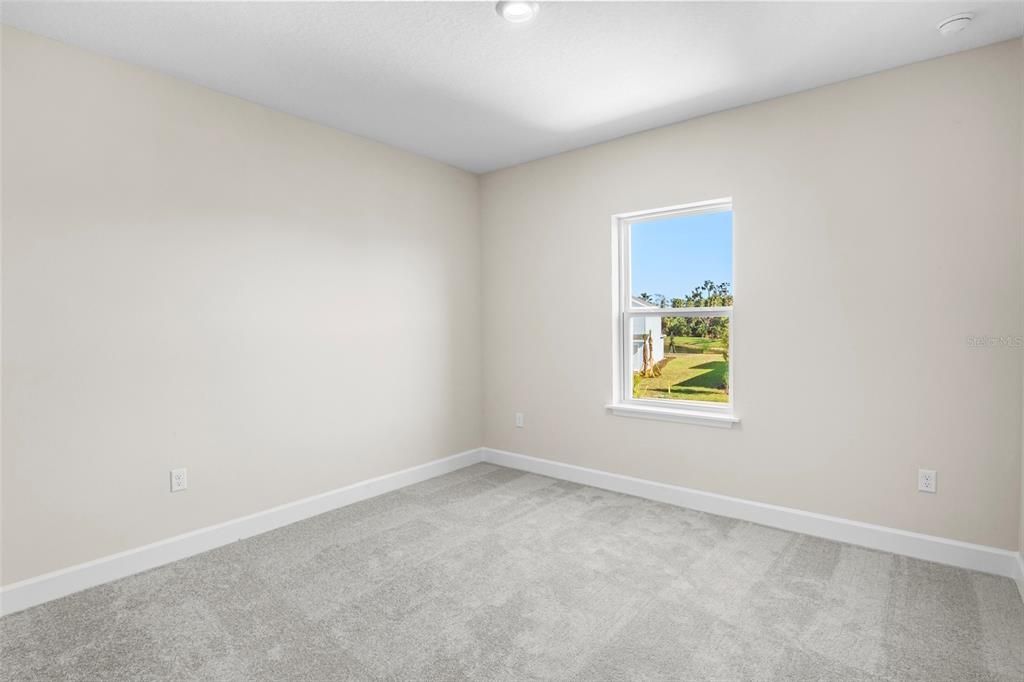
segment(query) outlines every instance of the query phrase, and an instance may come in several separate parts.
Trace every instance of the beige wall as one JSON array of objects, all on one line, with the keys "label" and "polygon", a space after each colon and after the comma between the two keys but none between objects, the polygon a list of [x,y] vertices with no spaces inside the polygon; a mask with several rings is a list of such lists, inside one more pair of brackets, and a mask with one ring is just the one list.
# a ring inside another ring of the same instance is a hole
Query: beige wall
[{"label": "beige wall", "polygon": [[[452,168],[132,66],[3,28],[3,584],[113,553],[480,445],[478,179]],[[170,495],[167,472],[181,465],[189,469],[190,490]]]},{"label": "beige wall", "polygon": [[[1021,450],[1021,351],[1013,348],[969,348],[966,337],[1022,334],[1021,204],[1021,42],[1017,40],[687,122],[486,175],[481,182],[483,223],[485,442],[487,446],[709,491],[1004,548],[1018,547]],[[740,427],[728,430],[611,416],[612,269],[611,214],[677,204],[732,195],[735,208],[734,378]],[[938,495],[916,492],[917,468],[938,469]],[[513,429],[513,412],[525,411],[526,428]]]},{"label": "beige wall", "polygon": [[[1001,547],[1024,547],[1021,352],[1016,348],[968,348],[966,337],[1024,334],[1020,173],[1024,44],[1014,41],[704,118],[490,174],[479,180],[461,171],[134,67],[3,28],[3,264],[2,579],[3,585],[481,445],[732,495]],[[735,379],[741,426],[730,431],[610,416],[612,313],[610,214],[731,195],[736,209]],[[939,495],[916,493],[916,468],[939,469]],[[169,468],[189,467],[190,490],[167,493]],[[516,410],[526,412],[526,429],[512,428]],[[484,369],[480,376],[481,280]]]}]

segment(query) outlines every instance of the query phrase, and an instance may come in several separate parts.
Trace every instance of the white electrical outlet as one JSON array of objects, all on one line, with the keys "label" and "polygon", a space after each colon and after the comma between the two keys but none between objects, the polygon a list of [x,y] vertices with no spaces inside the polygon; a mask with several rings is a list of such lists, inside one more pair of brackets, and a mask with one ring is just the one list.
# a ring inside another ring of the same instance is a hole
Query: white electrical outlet
[{"label": "white electrical outlet", "polygon": [[515,428],[524,428],[524,414],[521,412],[515,412]]},{"label": "white electrical outlet", "polygon": [[919,469],[918,476],[918,490],[922,492],[935,493],[937,488],[937,475],[935,470]]},{"label": "white electrical outlet", "polygon": [[170,491],[173,492],[181,491],[187,489],[187,468],[171,469],[170,476]]}]

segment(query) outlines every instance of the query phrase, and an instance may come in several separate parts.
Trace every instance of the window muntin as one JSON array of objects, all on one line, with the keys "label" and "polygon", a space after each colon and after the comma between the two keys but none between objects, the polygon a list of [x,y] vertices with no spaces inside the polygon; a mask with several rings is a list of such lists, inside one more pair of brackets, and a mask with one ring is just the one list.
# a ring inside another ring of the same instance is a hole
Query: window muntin
[{"label": "window muntin", "polygon": [[732,371],[731,335],[733,300],[732,201],[725,199],[617,217],[620,272],[618,301],[620,394],[616,401],[621,404],[731,414],[734,393]]}]

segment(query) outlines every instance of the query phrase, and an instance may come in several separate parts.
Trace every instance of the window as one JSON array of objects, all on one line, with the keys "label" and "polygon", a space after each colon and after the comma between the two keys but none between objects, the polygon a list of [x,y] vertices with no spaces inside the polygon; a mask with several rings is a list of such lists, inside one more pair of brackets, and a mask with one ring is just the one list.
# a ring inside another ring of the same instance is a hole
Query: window
[{"label": "window", "polygon": [[732,342],[733,290],[733,210],[729,198],[669,208],[615,216],[618,280],[616,303],[615,398],[609,409],[618,414],[729,426],[738,421],[733,412],[734,387]]}]

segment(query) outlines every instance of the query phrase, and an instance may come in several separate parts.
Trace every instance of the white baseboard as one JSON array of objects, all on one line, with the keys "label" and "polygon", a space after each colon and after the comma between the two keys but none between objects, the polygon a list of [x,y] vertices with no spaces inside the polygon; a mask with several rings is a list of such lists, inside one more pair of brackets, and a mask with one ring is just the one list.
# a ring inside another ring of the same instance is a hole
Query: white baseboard
[{"label": "white baseboard", "polygon": [[481,461],[483,456],[479,449],[475,449],[289,503],[213,526],[200,529],[140,547],[15,583],[0,589],[0,615],[13,613],[64,596],[194,555],[385,493],[442,475]]},{"label": "white baseboard", "polygon": [[1020,553],[890,528],[690,489],[483,447],[348,486],[96,560],[52,572],[0,588],[0,616],[12,613],[70,594],[172,562],[453,471],[482,461],[755,523],[918,558],[1014,578],[1024,599],[1024,556]]},{"label": "white baseboard", "polygon": [[1024,600],[1024,547],[1021,552],[1017,554],[1016,561],[1016,569],[1015,580],[1022,600]]},{"label": "white baseboard", "polygon": [[768,504],[645,480],[489,448],[483,448],[483,461],[547,476],[763,525],[925,560],[1017,579],[1019,587],[1024,579],[1018,577],[1018,571],[1023,571],[1020,553],[988,546],[974,544]]}]

